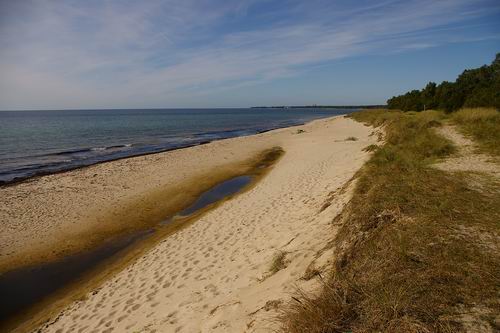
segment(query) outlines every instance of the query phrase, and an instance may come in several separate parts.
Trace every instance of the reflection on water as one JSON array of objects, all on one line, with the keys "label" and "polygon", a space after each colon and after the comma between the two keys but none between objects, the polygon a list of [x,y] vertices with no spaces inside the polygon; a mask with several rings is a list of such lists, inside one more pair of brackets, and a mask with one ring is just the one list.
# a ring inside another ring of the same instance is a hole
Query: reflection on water
[{"label": "reflection on water", "polygon": [[239,192],[252,181],[252,176],[245,175],[232,178],[217,185],[213,187],[207,191],[201,194],[197,200],[191,205],[175,215],[165,220],[160,223],[162,225],[166,225],[173,221],[174,219],[184,217],[191,215],[197,211],[202,209],[216,202],[224,199]]},{"label": "reflection on water", "polygon": [[95,249],[82,253],[68,256],[58,261],[35,265],[11,271],[0,275],[0,322],[6,320],[53,293],[70,283],[78,280],[86,272],[114,256],[136,242],[149,236],[153,233],[153,230],[145,230],[133,235],[126,236],[103,245]]},{"label": "reflection on water", "polygon": [[215,186],[209,190],[201,194],[197,201],[196,201],[190,206],[185,209],[177,214],[180,216],[187,216],[192,214],[199,210],[204,208],[209,205],[225,198],[226,197],[233,195],[240,191],[240,190],[251,182],[252,178],[251,176],[240,176],[228,180],[221,183]]}]

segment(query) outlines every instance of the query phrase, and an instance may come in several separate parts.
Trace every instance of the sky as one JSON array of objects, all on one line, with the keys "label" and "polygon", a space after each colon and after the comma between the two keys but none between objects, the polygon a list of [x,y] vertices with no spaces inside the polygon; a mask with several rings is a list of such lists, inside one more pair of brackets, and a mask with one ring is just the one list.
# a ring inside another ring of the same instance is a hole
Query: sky
[{"label": "sky", "polygon": [[500,50],[500,0],[410,0],[406,1],[328,0],[149,0],[145,1],[109,0],[64,1],[38,0],[0,0],[0,110],[36,109],[165,108],[244,107],[260,105],[306,105],[315,104],[342,105],[383,104],[391,96],[422,87],[428,82],[453,81],[464,69],[489,64]]}]

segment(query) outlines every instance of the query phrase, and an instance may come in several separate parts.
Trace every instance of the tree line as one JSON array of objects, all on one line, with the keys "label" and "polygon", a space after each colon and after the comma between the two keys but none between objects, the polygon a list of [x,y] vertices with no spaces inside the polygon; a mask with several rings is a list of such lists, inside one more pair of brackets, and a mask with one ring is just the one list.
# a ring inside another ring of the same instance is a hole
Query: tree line
[{"label": "tree line", "polygon": [[403,95],[395,96],[387,100],[388,108],[393,109],[399,109],[405,111],[421,111],[425,109],[438,109],[450,112],[455,111],[463,107],[494,107],[500,110],[500,53],[498,53],[492,63],[475,69],[466,70],[453,82],[444,81],[438,85],[434,82],[430,82],[421,90],[412,90]]}]

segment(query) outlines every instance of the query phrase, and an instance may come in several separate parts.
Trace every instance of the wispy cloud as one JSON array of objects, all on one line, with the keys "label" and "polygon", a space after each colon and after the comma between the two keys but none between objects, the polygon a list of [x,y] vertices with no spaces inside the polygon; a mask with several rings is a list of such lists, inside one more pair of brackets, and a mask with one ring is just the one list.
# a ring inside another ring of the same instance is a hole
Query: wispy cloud
[{"label": "wispy cloud", "polygon": [[[371,1],[357,1],[355,7],[346,1],[280,1],[258,0],[228,1],[195,0],[111,1],[21,1],[1,2],[0,15],[0,108],[19,107],[64,107],[158,106],[175,104],[176,96],[182,95],[201,96],[211,91],[265,82],[302,73],[311,65],[359,55],[426,48],[457,40],[484,38],[467,32],[467,24],[476,24],[481,17],[500,12],[500,5],[490,0],[435,0],[381,1],[375,4]],[[492,38],[499,38],[493,30]]]}]

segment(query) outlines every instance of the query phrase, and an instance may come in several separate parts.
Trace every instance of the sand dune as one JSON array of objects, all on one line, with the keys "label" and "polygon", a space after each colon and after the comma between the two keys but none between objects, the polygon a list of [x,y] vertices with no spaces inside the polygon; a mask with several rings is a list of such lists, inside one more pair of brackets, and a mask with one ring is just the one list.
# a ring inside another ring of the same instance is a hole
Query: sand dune
[{"label": "sand dune", "polygon": [[[70,305],[40,330],[42,332],[269,332],[275,325],[272,319],[275,312],[297,286],[307,289],[315,287],[317,280],[307,276],[306,270],[313,268],[323,272],[333,254],[327,245],[336,232],[331,222],[349,198],[350,191],[340,191],[369,157],[362,149],[375,141],[370,128],[343,117],[337,117],[315,121],[303,126],[278,130],[251,137],[231,139],[174,152],[118,161],[97,166],[93,169],[105,168],[105,174],[97,176],[105,190],[98,195],[93,191],[93,201],[98,202],[110,194],[113,200],[124,192],[115,190],[124,184],[118,176],[128,176],[126,183],[129,188],[143,190],[155,182],[155,177],[168,175],[174,184],[190,174],[209,169],[225,158],[242,161],[261,149],[278,145],[285,149],[285,154],[268,174],[255,187],[210,211],[194,223],[163,240],[134,263],[119,273],[85,298]],[[281,251],[284,255],[284,268],[272,274],[270,268],[274,257]],[[139,164],[147,169],[140,172],[151,175],[141,183],[134,180]],[[172,174],[180,164],[185,172],[181,175]],[[74,172],[81,175],[95,172],[84,169]],[[332,204],[325,208],[325,200],[333,197]],[[350,136],[357,137],[358,141],[345,141]],[[306,132],[297,134],[299,128]],[[156,169],[167,170],[162,174]]]}]

